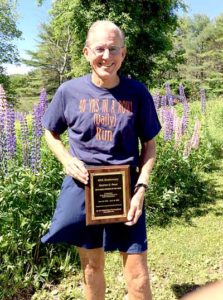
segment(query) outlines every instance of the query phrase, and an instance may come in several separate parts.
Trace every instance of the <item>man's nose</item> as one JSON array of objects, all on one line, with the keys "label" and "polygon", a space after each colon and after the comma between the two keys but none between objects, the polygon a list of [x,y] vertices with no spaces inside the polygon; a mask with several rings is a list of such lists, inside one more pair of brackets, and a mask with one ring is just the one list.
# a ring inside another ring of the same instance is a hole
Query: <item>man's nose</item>
[{"label": "man's nose", "polygon": [[103,56],[102,56],[104,59],[109,57],[110,53],[109,49],[107,48],[108,49],[104,49]]}]

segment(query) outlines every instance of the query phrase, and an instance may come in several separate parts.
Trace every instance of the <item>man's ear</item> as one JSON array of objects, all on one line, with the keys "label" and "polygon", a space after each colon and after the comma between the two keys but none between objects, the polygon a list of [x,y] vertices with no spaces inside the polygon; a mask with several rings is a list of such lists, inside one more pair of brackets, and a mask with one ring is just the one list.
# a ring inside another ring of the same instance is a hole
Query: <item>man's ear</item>
[{"label": "man's ear", "polygon": [[125,46],[122,50],[122,59],[124,60],[126,56],[127,52],[127,48]]},{"label": "man's ear", "polygon": [[85,46],[83,49],[83,53],[87,61],[89,61],[89,49]]}]

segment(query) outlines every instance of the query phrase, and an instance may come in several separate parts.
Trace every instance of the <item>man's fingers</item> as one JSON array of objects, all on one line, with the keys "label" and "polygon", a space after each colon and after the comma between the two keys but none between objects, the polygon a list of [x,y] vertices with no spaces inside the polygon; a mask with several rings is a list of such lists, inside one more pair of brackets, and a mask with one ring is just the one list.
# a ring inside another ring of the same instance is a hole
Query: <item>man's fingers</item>
[{"label": "man's fingers", "polygon": [[84,162],[76,158],[75,159],[74,157],[73,162],[76,168],[77,167],[82,173],[87,174],[88,173],[85,167],[85,166]]},{"label": "man's fingers", "polygon": [[89,176],[87,171],[83,162],[76,158],[72,158],[71,161],[69,161],[66,171],[68,175],[72,176],[73,178],[78,180],[83,183],[86,184],[88,183]]},{"label": "man's fingers", "polygon": [[127,216],[128,221],[125,224],[129,226],[136,224],[138,220],[142,213],[142,210],[141,205],[134,205],[134,200],[132,200],[131,204],[130,209]]},{"label": "man's fingers", "polygon": [[135,212],[136,208],[135,207],[131,207],[128,213],[127,218],[128,220],[125,224],[129,226],[130,226],[136,223],[134,223]]}]

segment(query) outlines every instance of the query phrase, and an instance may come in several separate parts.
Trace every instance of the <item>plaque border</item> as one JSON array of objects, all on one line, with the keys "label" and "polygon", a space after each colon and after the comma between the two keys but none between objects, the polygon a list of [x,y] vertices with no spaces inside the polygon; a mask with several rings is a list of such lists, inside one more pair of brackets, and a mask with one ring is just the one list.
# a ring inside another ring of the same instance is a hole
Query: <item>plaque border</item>
[{"label": "plaque border", "polygon": [[[130,207],[130,201],[131,197],[130,190],[130,165],[109,165],[107,166],[97,166],[87,167],[89,175],[89,183],[85,187],[85,197],[86,219],[86,225],[102,224],[122,222],[127,222],[127,217],[128,211]],[[108,216],[94,216],[93,190],[92,185],[94,175],[95,176],[101,176],[104,174],[109,175],[118,174],[122,174],[123,198],[123,214],[120,214]]]}]

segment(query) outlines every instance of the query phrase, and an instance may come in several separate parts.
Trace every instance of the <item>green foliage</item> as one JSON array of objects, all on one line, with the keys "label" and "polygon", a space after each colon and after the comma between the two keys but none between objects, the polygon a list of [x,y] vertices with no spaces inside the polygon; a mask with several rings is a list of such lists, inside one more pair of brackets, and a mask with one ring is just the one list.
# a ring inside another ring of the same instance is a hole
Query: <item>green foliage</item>
[{"label": "green foliage", "polygon": [[18,99],[16,97],[16,93],[13,86],[11,81],[10,76],[6,75],[5,72],[4,67],[3,69],[0,65],[0,84],[4,89],[4,90],[6,93],[7,98],[9,103],[17,104],[18,103]]},{"label": "green foliage", "polygon": [[13,46],[12,40],[21,36],[21,31],[18,30],[16,26],[16,16],[15,9],[13,1],[9,0],[1,0],[0,3],[0,64],[10,62],[10,63],[15,62],[18,58],[18,53],[16,48],[14,44]]},{"label": "green foliage", "polygon": [[223,117],[223,98],[218,99],[220,100],[212,100],[207,102],[207,111],[206,120],[205,127],[206,125],[206,130],[209,136],[209,138],[214,147],[216,151],[216,155],[220,156],[223,149],[223,134],[222,136],[223,128],[223,121],[222,123]]},{"label": "green foliage", "polygon": [[169,1],[159,0],[134,1],[130,2],[126,0],[118,1],[113,0],[107,1],[100,1],[58,0],[53,2],[51,13],[52,17],[50,23],[43,27],[40,36],[40,43],[37,51],[31,53],[32,60],[26,63],[37,66],[47,73],[47,77],[51,82],[58,83],[72,76],[76,77],[84,74],[89,71],[89,67],[83,56],[82,52],[85,42],[87,32],[91,24],[98,19],[108,19],[113,21],[122,28],[126,35],[126,44],[128,48],[128,55],[121,71],[125,74],[130,74],[134,77],[144,82],[149,82],[152,78],[152,72],[158,63],[157,57],[162,56],[172,49],[171,35],[176,28],[177,24],[177,17],[176,12],[179,7],[183,7],[182,1],[178,0],[173,0]]},{"label": "green foliage", "polygon": [[39,75],[35,72],[37,76],[40,79],[42,86],[47,87],[47,92],[52,93],[64,81],[70,78],[71,65],[70,63],[71,59],[71,55],[70,48],[73,41],[72,36],[69,25],[61,30],[59,35],[51,23],[47,25],[43,24],[41,27],[41,32],[39,35],[39,40],[41,41],[36,52],[32,51],[27,51],[27,52],[31,58],[30,60],[23,60],[26,64],[34,67],[39,69]]},{"label": "green foliage", "polygon": [[146,195],[147,217],[148,224],[155,224],[164,225],[168,223],[173,216],[186,216],[188,211],[193,207],[198,207],[206,203],[214,200],[214,195],[213,186],[210,182],[204,175],[204,172],[209,172],[216,168],[216,164],[214,157],[221,155],[222,151],[223,141],[221,133],[223,113],[223,109],[222,100],[212,101],[207,102],[207,114],[201,114],[200,106],[200,102],[190,103],[190,109],[191,111],[189,124],[192,124],[194,119],[201,118],[201,131],[199,148],[191,151],[190,155],[187,157],[184,156],[184,150],[185,144],[191,133],[191,128],[189,128],[187,136],[183,139],[178,147],[175,146],[173,141],[169,141],[163,142],[162,135],[157,136],[157,158],[155,166],[152,173],[149,188]]},{"label": "green foliage", "polygon": [[[4,179],[0,180],[0,263],[1,267],[0,276],[0,298],[3,299],[7,296],[11,296],[23,287],[28,287],[31,285],[35,288],[39,287],[47,279],[52,280],[56,280],[58,276],[63,276],[64,273],[71,272],[76,263],[78,262],[74,248],[70,249],[62,246],[56,247],[44,245],[40,243],[40,238],[46,231],[53,213],[55,205],[55,200],[58,195],[63,176],[60,165],[44,146],[42,150],[42,172],[36,175],[32,174],[30,170],[22,168],[19,164],[19,159],[17,167],[14,161],[8,175]],[[74,258],[75,261],[71,263]]]},{"label": "green foliage", "polygon": [[[174,43],[176,49],[181,49],[184,53],[182,57],[184,62],[179,62],[177,67],[178,71],[173,72],[173,70],[170,71],[173,78],[184,82],[184,85],[188,91],[189,98],[197,98],[199,89],[201,87],[205,88],[208,94],[213,95],[221,95],[223,92],[222,88],[223,84],[222,70],[223,66],[222,62],[223,60],[223,55],[221,50],[223,45],[223,17],[222,15],[211,21],[206,15],[195,15],[192,17],[184,17],[180,19],[179,26],[176,31]],[[165,78],[167,78],[165,73]]]},{"label": "green foliage", "polygon": [[[43,82],[44,81],[39,78],[43,75],[42,74],[40,70],[36,69],[36,70],[31,71],[27,74],[18,74],[7,76],[7,87],[5,83],[3,86],[7,93],[7,98],[9,102],[12,102],[17,105],[15,106],[18,111],[28,112],[32,112],[33,104],[38,102],[39,100],[39,96],[40,92],[43,87]],[[48,100],[51,97],[48,93]]]},{"label": "green foliage", "polygon": [[146,200],[148,224],[167,224],[173,216],[180,216],[187,212],[186,211],[192,207],[197,207],[206,202],[211,201],[210,192],[213,192],[213,188],[203,177],[201,172],[210,168],[213,157],[212,149],[205,147],[207,141],[202,140],[202,144],[197,151],[192,151],[189,157],[184,157],[182,148],[175,148],[171,141],[164,144],[159,137],[157,140],[157,161],[152,174],[149,187],[146,196]]}]

